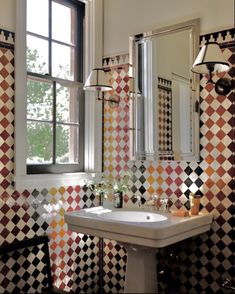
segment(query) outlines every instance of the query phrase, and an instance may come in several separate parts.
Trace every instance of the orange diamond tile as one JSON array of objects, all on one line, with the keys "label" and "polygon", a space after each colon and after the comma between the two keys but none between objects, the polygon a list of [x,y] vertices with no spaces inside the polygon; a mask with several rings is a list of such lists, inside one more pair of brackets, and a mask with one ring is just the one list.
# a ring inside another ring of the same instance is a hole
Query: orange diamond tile
[{"label": "orange diamond tile", "polygon": [[214,181],[211,179],[207,179],[205,183],[205,184],[208,188],[212,188],[214,184]]},{"label": "orange diamond tile", "polygon": [[150,175],[147,179],[147,181],[148,181],[150,185],[154,183],[153,182],[156,180],[151,176]]},{"label": "orange diamond tile", "polygon": [[205,159],[205,161],[209,164],[211,164],[214,160],[214,158],[209,154]]},{"label": "orange diamond tile", "polygon": [[62,249],[63,248],[65,244],[65,241],[64,240],[60,240],[59,245]]},{"label": "orange diamond tile", "polygon": [[223,189],[226,184],[225,183],[222,179],[221,179],[217,181],[216,184],[218,187],[218,188]]},{"label": "orange diamond tile", "polygon": [[152,195],[154,192],[154,190],[152,186],[150,186],[147,190],[150,195]]},{"label": "orange diamond tile", "polygon": [[54,219],[50,224],[50,225],[54,230],[57,225],[57,223]]},{"label": "orange diamond tile", "polygon": [[64,218],[61,218],[58,224],[62,227],[64,226],[65,222]]},{"label": "orange diamond tile", "polygon": [[216,147],[218,151],[220,151],[222,153],[226,147],[225,146],[221,141]]},{"label": "orange diamond tile", "polygon": [[157,187],[156,194],[161,195],[162,195],[164,191],[163,190],[160,186],[158,189]]},{"label": "orange diamond tile", "polygon": [[205,149],[209,152],[211,152],[214,148],[214,146],[209,142],[205,147]]},{"label": "orange diamond tile", "polygon": [[156,180],[159,185],[161,185],[164,181],[161,177],[157,177],[157,179]]},{"label": "orange diamond tile", "polygon": [[114,170],[114,167],[110,165],[107,169],[111,172]]},{"label": "orange diamond tile", "polygon": [[211,176],[215,171],[209,166],[205,171],[208,176]]},{"label": "orange diamond tile", "polygon": [[51,234],[51,238],[55,240],[57,236],[57,234],[54,230]]},{"label": "orange diamond tile", "polygon": [[65,231],[64,230],[60,230],[59,234],[63,239],[64,234],[65,236]]},{"label": "orange diamond tile", "polygon": [[160,175],[164,170],[162,166],[160,165],[159,165],[156,170],[157,170],[157,171]]},{"label": "orange diamond tile", "polygon": [[55,196],[56,192],[57,194],[57,189],[53,187],[53,188],[49,190],[49,193],[53,196]]},{"label": "orange diamond tile", "polygon": [[59,190],[58,190],[61,195],[63,195],[66,190],[65,191],[65,187],[60,187]]}]

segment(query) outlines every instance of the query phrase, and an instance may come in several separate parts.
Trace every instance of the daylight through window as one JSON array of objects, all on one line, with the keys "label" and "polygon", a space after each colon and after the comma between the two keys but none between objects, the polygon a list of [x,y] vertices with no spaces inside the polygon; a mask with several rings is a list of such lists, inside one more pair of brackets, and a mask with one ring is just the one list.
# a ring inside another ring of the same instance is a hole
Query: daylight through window
[{"label": "daylight through window", "polygon": [[84,166],[83,159],[84,131],[84,94],[82,88],[83,59],[82,55],[83,41],[83,30],[84,4],[76,1],[31,0],[27,0],[27,173],[55,173],[83,171]]}]

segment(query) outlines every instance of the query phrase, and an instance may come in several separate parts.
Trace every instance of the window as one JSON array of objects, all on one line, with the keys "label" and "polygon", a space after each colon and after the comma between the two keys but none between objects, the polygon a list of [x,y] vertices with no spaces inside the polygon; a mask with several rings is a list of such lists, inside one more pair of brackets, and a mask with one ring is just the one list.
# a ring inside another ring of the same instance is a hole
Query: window
[{"label": "window", "polygon": [[26,44],[27,48],[26,59],[27,81],[27,129],[26,133],[27,141],[26,155],[27,169],[27,174],[73,172],[84,171],[84,96],[82,88],[83,76],[83,32],[84,4],[78,1],[66,0],[27,0],[26,5]]},{"label": "window", "polygon": [[[27,77],[29,82],[42,83],[45,87],[47,96],[52,91],[56,89],[55,84],[59,87],[66,88],[73,83],[78,89],[78,95],[82,88],[81,82],[82,78],[77,70],[80,61],[78,52],[83,48],[79,48],[79,39],[75,36],[77,39],[76,46],[78,46],[75,61],[78,59],[78,64],[74,67],[75,81],[55,76],[49,78],[47,74],[35,73],[28,72],[29,76],[27,76],[26,63],[27,43],[27,35],[32,36],[38,36],[39,40],[43,41],[48,40],[48,47],[50,41],[66,46],[63,43],[71,45],[68,41],[63,42],[55,36],[50,36],[49,24],[52,20],[46,20],[46,18],[38,17],[40,11],[34,7],[34,11],[38,10],[35,17],[40,25],[40,31],[33,32],[27,31],[26,21],[27,17],[27,11],[26,6],[28,0],[16,0],[16,23],[15,46],[15,95],[14,104],[15,108],[14,151],[14,175],[12,180],[14,187],[17,191],[23,191],[26,189],[38,189],[74,185],[82,185],[84,179],[90,176],[90,173],[100,171],[102,166],[102,106],[100,102],[96,100],[96,93],[86,91],[84,101],[85,107],[78,106],[78,126],[79,136],[81,136],[81,123],[85,123],[84,130],[84,159],[78,157],[79,163],[82,159],[84,163],[84,170],[76,172],[70,167],[82,167],[72,162],[66,163],[58,163],[57,166],[65,168],[67,166],[69,171],[56,170],[56,165],[50,164],[45,164],[46,168],[53,167],[56,171],[45,170],[41,172],[39,166],[45,167],[41,163],[32,165],[32,168],[38,168],[34,174],[27,173],[27,144],[27,118],[32,120],[32,115],[27,115]],[[78,24],[77,36],[83,29],[84,31],[83,52],[85,80],[94,66],[101,66],[102,58],[102,51],[103,35],[102,22],[103,4],[102,0],[89,0],[53,1],[47,0],[48,6],[43,8],[42,11],[48,10],[48,18],[53,3],[60,4],[73,9],[78,13],[77,18],[83,18],[83,12],[81,8],[84,2],[85,15],[84,20],[84,29]],[[44,20],[47,24],[49,33],[47,38],[45,35],[44,28],[45,25]],[[35,0],[35,3],[40,2],[42,6],[45,0]],[[48,62],[50,62],[50,53],[48,49]],[[79,96],[78,103],[83,100],[82,96]],[[47,122],[47,116],[41,119]],[[61,23],[65,25],[63,16]],[[49,107],[42,106],[45,108],[49,111]],[[60,59],[64,60],[63,55]],[[83,108],[85,111],[81,114]],[[70,154],[74,158],[73,153]],[[40,118],[41,113],[38,113]]]}]

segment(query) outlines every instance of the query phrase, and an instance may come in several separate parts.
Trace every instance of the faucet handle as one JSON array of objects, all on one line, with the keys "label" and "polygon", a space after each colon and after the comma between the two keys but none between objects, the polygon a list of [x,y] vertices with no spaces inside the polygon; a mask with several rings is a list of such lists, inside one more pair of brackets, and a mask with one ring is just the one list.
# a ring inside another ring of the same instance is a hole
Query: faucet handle
[{"label": "faucet handle", "polygon": [[138,205],[139,206],[143,205],[146,201],[141,195],[133,195],[131,198],[131,200],[133,203]]},{"label": "faucet handle", "polygon": [[167,211],[169,211],[170,203],[170,197],[169,197],[165,195],[161,195],[159,202],[160,201],[161,210],[169,212]]}]

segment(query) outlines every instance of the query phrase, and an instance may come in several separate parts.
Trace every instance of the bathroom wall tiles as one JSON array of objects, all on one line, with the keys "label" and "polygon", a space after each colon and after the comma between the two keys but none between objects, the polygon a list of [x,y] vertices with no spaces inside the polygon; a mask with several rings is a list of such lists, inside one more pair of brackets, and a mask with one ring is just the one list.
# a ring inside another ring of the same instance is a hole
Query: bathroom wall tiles
[{"label": "bathroom wall tiles", "polygon": [[[67,230],[67,226],[64,221],[63,215],[65,211],[80,209],[84,207],[91,207],[94,203],[94,195],[84,187],[77,186],[69,187],[55,187],[40,190],[34,189],[30,191],[27,190],[20,192],[14,190],[11,184],[13,173],[14,149],[14,34],[8,31],[0,29],[0,245],[46,233],[50,239],[50,247],[51,265],[54,283],[58,287],[67,291],[88,292],[97,292],[99,287],[99,264],[98,249],[99,239],[71,232]],[[0,259],[0,293],[7,292],[12,293],[14,287],[18,284],[19,288],[25,290],[25,292],[32,293],[38,288],[39,282],[43,280],[44,276],[41,265],[42,252],[34,251],[29,257],[33,262],[34,266],[29,268],[23,257],[27,255],[27,250],[14,254],[16,262],[10,257],[9,259]],[[28,271],[35,274],[38,273],[37,282],[28,278]],[[18,281],[19,276],[23,277],[25,283],[19,286]],[[14,271],[17,272],[18,278],[13,279]],[[19,265],[25,265],[20,268]]]},{"label": "bathroom wall tiles", "polygon": [[[155,192],[164,193],[170,197],[173,203],[173,207],[180,207],[187,204],[189,193],[197,191],[203,194],[201,211],[214,213],[214,220],[211,231],[207,233],[157,252],[157,256],[159,260],[169,255],[169,252],[176,252],[180,258],[174,268],[174,279],[160,284],[160,290],[165,294],[167,286],[175,284],[179,293],[224,293],[220,286],[225,278],[232,278],[233,255],[232,246],[232,212],[234,192],[234,126],[234,92],[230,92],[226,97],[217,95],[212,85],[206,83],[207,77],[202,77],[200,83],[200,150],[201,162],[184,162],[130,161],[130,121],[125,110],[129,108],[130,104],[128,88],[128,65],[127,58],[112,57],[104,59],[104,66],[109,69],[108,73],[114,88],[114,95],[121,94],[121,102],[117,108],[110,108],[106,102],[104,120],[104,136],[105,142],[104,163],[105,173],[115,176],[128,166],[133,172],[135,180],[131,184],[133,193],[141,194],[145,197]],[[124,285],[125,251],[113,241],[105,240],[104,255],[104,268],[103,272],[104,288],[106,292],[121,289]],[[201,36],[201,45],[207,40],[219,42],[225,57],[229,62],[232,68],[224,76],[234,78],[235,45],[234,29]],[[108,92],[106,98],[111,97]],[[130,195],[126,195],[127,202]],[[219,77],[215,76],[215,82]],[[123,60],[127,63],[122,64]]]},{"label": "bathroom wall tiles", "polygon": [[[181,286],[180,293],[219,293],[219,286],[222,279],[231,277],[232,261],[231,235],[232,229],[232,190],[234,186],[233,178],[234,172],[233,167],[234,159],[232,138],[234,138],[234,105],[232,93],[226,97],[217,95],[204,79],[201,80],[201,162],[186,163],[146,162],[137,161],[130,163],[130,132],[128,73],[128,57],[124,56],[118,57],[106,58],[104,63],[115,89],[114,93],[109,94],[120,96],[121,102],[117,108],[105,104],[105,148],[104,161],[105,173],[115,176],[124,168],[131,168],[137,178],[132,184],[132,191],[146,195],[155,191],[171,195],[174,205],[178,207],[186,203],[189,190],[198,189],[203,192],[203,211],[209,211],[215,213],[215,221],[211,232],[178,245],[177,249],[180,259],[180,263],[176,270],[177,276]],[[97,292],[99,275],[98,260],[98,239],[85,236],[67,231],[67,227],[63,219],[64,210],[73,210],[92,205],[94,200],[93,195],[84,187],[77,186],[71,187],[54,187],[47,189],[18,192],[11,185],[11,178],[13,173],[14,145],[14,34],[0,29],[0,135],[0,244],[11,243],[16,239],[20,240],[39,234],[47,233],[51,239],[50,244],[51,264],[55,285],[66,290],[88,292]],[[105,239],[103,278],[105,291],[118,291],[123,288],[124,280],[126,256],[124,250],[114,242]],[[226,31],[221,34],[217,33],[201,37],[203,43],[206,39],[215,39],[223,45],[224,53],[229,62],[234,65],[234,46],[231,42],[231,32]],[[11,266],[6,263],[4,269],[0,267],[0,293],[2,288],[7,289],[12,278]],[[157,253],[160,259],[166,253],[162,250]],[[231,77],[234,72],[230,71]]]}]

